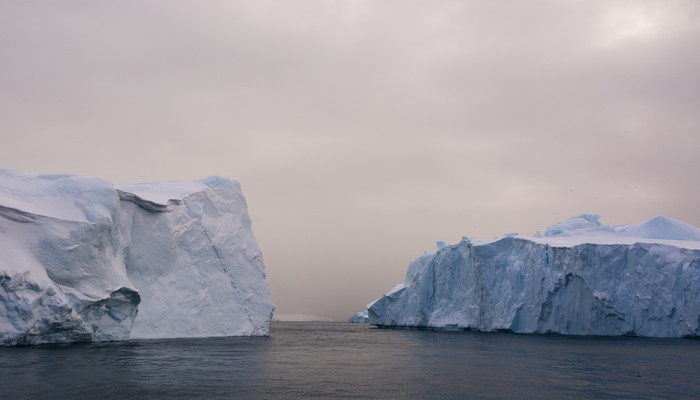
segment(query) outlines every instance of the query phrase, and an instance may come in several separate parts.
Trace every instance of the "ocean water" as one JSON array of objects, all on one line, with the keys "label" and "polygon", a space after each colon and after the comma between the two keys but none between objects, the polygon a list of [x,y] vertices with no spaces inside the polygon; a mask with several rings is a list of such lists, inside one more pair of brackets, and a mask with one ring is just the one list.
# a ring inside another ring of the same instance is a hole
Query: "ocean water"
[{"label": "ocean water", "polygon": [[463,332],[442,332],[376,329],[365,324],[273,322],[270,337],[155,340],[136,340],[128,342],[15,348],[0,348],[0,399],[398,399],[662,399],[700,399],[700,340],[685,339],[598,338]]}]

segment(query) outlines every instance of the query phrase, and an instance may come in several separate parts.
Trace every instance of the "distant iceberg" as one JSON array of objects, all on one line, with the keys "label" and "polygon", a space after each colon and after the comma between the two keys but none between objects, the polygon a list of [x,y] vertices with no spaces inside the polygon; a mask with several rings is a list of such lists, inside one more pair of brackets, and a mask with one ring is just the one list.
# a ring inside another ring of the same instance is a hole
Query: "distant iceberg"
[{"label": "distant iceberg", "polygon": [[303,314],[290,314],[286,315],[276,315],[273,317],[273,321],[290,322],[333,322],[332,318],[325,317],[313,315]]},{"label": "distant iceberg", "polygon": [[107,181],[71,175],[47,175],[35,176],[0,169],[0,345],[12,345],[153,338],[253,335],[268,335],[273,306],[265,278],[262,256],[252,232],[245,199],[237,182],[218,177],[191,182],[166,182],[115,187]]},{"label": "distant iceberg", "polygon": [[466,329],[482,331],[506,331],[522,333],[549,333],[579,335],[625,335],[651,337],[700,337],[700,228],[665,217],[656,217],[642,223],[614,226],[600,224],[598,215],[582,215],[548,227],[544,236],[527,237],[513,236],[487,241],[464,238],[459,244],[441,247],[436,253],[428,253],[410,262],[404,283],[400,284],[368,307],[370,324],[385,327],[420,327],[442,329]]}]

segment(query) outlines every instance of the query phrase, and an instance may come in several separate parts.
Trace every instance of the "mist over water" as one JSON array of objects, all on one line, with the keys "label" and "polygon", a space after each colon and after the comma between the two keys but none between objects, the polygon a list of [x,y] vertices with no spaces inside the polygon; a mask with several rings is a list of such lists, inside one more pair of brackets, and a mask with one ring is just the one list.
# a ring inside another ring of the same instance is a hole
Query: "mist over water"
[{"label": "mist over water", "polygon": [[700,341],[675,339],[602,338],[375,329],[365,324],[273,322],[270,337],[181,339],[16,348],[0,348],[0,384],[3,399],[53,399],[60,398],[141,399],[262,399],[327,398],[402,399],[591,398],[661,398],[692,399],[700,392],[700,379],[696,372],[700,366]]}]

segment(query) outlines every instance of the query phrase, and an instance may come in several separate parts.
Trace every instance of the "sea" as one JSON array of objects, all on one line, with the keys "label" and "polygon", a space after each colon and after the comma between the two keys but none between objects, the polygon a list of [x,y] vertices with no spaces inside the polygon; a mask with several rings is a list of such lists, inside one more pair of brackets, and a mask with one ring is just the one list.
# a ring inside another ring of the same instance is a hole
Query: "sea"
[{"label": "sea", "polygon": [[380,329],[369,325],[334,322],[272,322],[270,337],[240,337],[125,341],[121,342],[0,348],[0,399],[9,399],[325,399],[700,399],[700,339],[658,339],[619,337],[582,337],[520,334]]}]

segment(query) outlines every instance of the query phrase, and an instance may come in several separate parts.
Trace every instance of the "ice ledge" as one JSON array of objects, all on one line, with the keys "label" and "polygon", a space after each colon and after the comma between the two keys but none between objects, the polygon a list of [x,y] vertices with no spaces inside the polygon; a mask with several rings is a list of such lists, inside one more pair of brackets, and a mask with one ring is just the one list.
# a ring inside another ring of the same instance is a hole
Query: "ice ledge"
[{"label": "ice ledge", "polygon": [[169,212],[173,210],[173,208],[182,204],[182,201],[178,199],[168,199],[165,204],[152,201],[142,198],[137,195],[136,194],[117,189],[116,189],[120,200],[125,201],[130,201],[147,210],[153,212]]},{"label": "ice ledge", "polygon": [[177,181],[146,183],[116,186],[116,190],[119,195],[120,200],[130,201],[149,211],[156,212],[170,212],[175,207],[182,204],[182,200],[189,195],[206,190],[209,186],[204,183],[218,177],[210,177],[199,181]]}]

